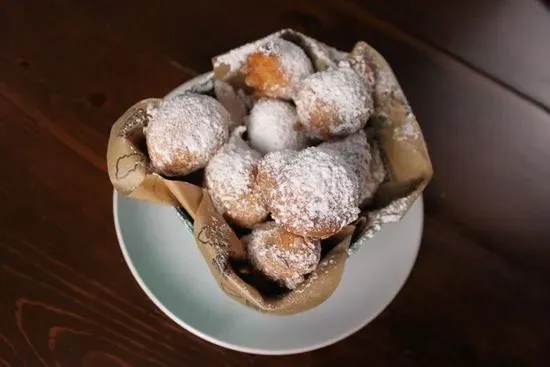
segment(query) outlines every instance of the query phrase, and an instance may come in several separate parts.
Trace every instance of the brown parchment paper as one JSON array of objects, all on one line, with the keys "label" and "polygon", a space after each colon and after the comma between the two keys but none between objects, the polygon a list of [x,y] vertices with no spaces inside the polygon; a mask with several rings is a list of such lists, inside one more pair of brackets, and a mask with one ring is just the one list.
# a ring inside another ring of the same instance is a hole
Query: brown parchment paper
[{"label": "brown parchment paper", "polygon": [[341,279],[347,257],[363,243],[374,235],[384,223],[398,221],[409,209],[431,179],[432,167],[422,134],[412,111],[390,67],[380,54],[365,42],[358,42],[350,54],[344,53],[293,30],[282,30],[257,41],[213,58],[214,72],[213,78],[225,80],[237,88],[244,87],[238,64],[260,44],[274,37],[282,37],[301,46],[312,60],[317,71],[336,66],[341,60],[350,60],[371,77],[374,75],[375,86],[373,92],[375,104],[375,114],[368,122],[382,153],[387,176],[369,207],[364,209],[359,219],[328,240],[330,250],[322,259],[316,271],[294,290],[274,296],[264,294],[241,276],[235,267],[236,263],[246,259],[246,249],[235,233],[220,214],[215,211],[207,191],[182,179],[167,179],[154,172],[147,154],[143,130],[149,119],[148,108],[156,106],[162,99],[153,98],[140,101],[125,112],[112,126],[107,153],[107,161],[109,176],[114,188],[121,194],[130,198],[183,208],[194,221],[194,233],[197,246],[222,290],[229,296],[241,303],[260,311],[278,314],[293,314],[313,308],[326,300],[335,290]]}]

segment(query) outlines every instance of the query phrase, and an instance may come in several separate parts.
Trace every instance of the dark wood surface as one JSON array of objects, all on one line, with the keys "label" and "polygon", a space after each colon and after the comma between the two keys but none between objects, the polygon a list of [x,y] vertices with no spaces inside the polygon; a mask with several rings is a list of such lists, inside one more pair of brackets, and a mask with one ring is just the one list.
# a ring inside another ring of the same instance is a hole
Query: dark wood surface
[{"label": "dark wood surface", "polygon": [[[0,366],[185,366],[199,364],[211,366],[311,366],[348,365],[403,366],[541,366],[549,364],[550,312],[550,20],[548,4],[534,0],[466,1],[453,5],[431,0],[323,1],[195,1],[53,1],[9,0],[0,4]],[[345,50],[357,40],[367,40],[388,59],[400,81],[423,128],[437,175],[426,192],[426,224],[418,261],[406,285],[389,307],[374,322],[344,341],[315,352],[285,357],[252,356],[216,347],[177,327],[148,300],[128,271],[117,244],[112,219],[111,192],[104,159],[110,124],[128,107],[141,98],[163,95],[188,78],[209,69],[211,56],[284,27],[292,27]]]}]

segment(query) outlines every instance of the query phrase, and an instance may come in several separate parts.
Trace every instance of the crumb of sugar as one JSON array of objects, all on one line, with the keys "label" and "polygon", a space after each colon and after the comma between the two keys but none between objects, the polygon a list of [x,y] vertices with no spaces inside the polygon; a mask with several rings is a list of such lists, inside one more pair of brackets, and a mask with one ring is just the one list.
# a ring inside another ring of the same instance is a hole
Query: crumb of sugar
[{"label": "crumb of sugar", "polygon": [[183,175],[205,166],[208,161],[228,138],[228,127],[230,123],[230,116],[226,109],[216,100],[209,96],[191,93],[185,93],[172,98],[164,100],[157,106],[148,108],[147,113],[151,116],[148,125],[145,130],[147,144],[153,165],[162,172],[168,175]]},{"label": "crumb of sugar", "polygon": [[300,150],[308,146],[308,140],[305,134],[297,127],[298,119],[295,108],[290,104],[281,100],[265,98],[258,101],[251,110],[249,118],[247,122],[249,140],[252,147],[264,154],[285,149]]},{"label": "crumb of sugar", "polygon": [[332,135],[340,136],[351,134],[364,126],[373,111],[373,102],[370,88],[362,77],[346,63],[340,63],[339,68],[330,68],[324,71],[315,73],[304,79],[298,92],[295,101],[299,118],[304,125],[315,133],[315,126],[312,126],[312,119],[319,111],[320,106],[324,106],[333,111],[334,116],[329,116],[327,125]]},{"label": "crumb of sugar", "polygon": [[421,138],[421,133],[419,128],[414,126],[416,122],[415,123],[416,118],[410,109],[407,112],[405,120],[402,124],[394,128],[394,137],[396,141],[415,140]]},{"label": "crumb of sugar", "polygon": [[335,263],[336,262],[332,257],[329,259],[325,259],[319,263],[319,267],[326,267]]}]

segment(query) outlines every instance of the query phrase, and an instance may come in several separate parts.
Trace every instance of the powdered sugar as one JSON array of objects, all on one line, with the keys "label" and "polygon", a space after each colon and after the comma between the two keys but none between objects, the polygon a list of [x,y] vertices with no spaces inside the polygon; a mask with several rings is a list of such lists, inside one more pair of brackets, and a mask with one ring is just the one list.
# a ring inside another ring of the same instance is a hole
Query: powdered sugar
[{"label": "powdered sugar", "polygon": [[341,63],[342,66],[344,63],[348,63],[358,74],[364,78],[367,84],[372,91],[376,88],[375,81],[375,76],[374,71],[370,65],[366,61],[363,55],[350,55],[350,59]]},{"label": "powdered sugar", "polygon": [[416,125],[416,120],[412,112],[408,112],[405,120],[401,125],[394,127],[394,139],[398,141],[402,141],[415,140],[421,138],[421,133],[419,129]]},{"label": "powdered sugar", "polygon": [[395,77],[390,69],[382,69],[378,68],[380,69],[375,70],[375,76],[374,93],[377,95],[389,95],[392,91],[396,89],[397,82],[395,79]]},{"label": "powdered sugar", "polygon": [[258,163],[256,179],[260,192],[265,202],[267,203],[271,200],[274,189],[281,178],[281,173],[286,164],[292,159],[295,153],[289,150],[285,150],[281,151],[276,151],[268,154]]},{"label": "powdered sugar", "polygon": [[366,134],[364,130],[361,130],[345,138],[322,143],[318,148],[329,150],[333,154],[341,155],[347,163],[348,163],[353,167],[358,167],[361,163],[370,161],[371,157],[369,149],[369,145]]},{"label": "powdered sugar", "polygon": [[313,67],[310,60],[302,49],[293,43],[280,38],[275,38],[268,40],[260,46],[258,50],[248,56],[247,61],[242,71],[245,76],[245,83],[254,89],[256,95],[278,98],[291,99],[294,95],[297,87],[301,80],[313,72]]},{"label": "powdered sugar", "polygon": [[342,158],[323,149],[312,147],[299,152],[286,152],[288,156],[275,161],[282,162],[287,161],[281,168],[272,163],[271,167],[279,168],[280,172],[273,172],[272,177],[275,181],[273,191],[268,199],[268,206],[272,213],[273,219],[291,232],[304,236],[322,238],[328,237],[339,230],[345,225],[357,219],[358,214],[359,184],[357,176]]},{"label": "powdered sugar", "polygon": [[170,99],[164,100],[156,107],[150,107],[147,113],[151,116],[145,132],[149,154],[153,164],[159,171],[167,175],[184,175],[205,166],[210,158],[228,138],[228,127],[230,123],[230,115],[218,101],[208,96],[190,93],[186,93]]},{"label": "powdered sugar", "polygon": [[385,171],[381,159],[377,144],[369,145],[366,134],[363,129],[345,138],[321,144],[319,148],[330,150],[334,154],[338,154],[349,164],[351,169],[358,175],[360,186],[360,204],[372,197],[385,176]]},{"label": "powdered sugar", "polygon": [[252,109],[247,123],[248,127],[248,136],[252,147],[262,153],[267,153],[287,149],[300,150],[308,146],[308,140],[304,133],[298,129],[298,119],[295,108],[290,104],[281,100],[271,99],[261,99],[256,103]]},{"label": "powdered sugar", "polygon": [[366,123],[373,110],[373,103],[371,95],[371,91],[364,78],[351,68],[348,63],[343,63],[337,68],[330,68],[324,71],[313,74],[304,80],[295,99],[299,118],[309,132],[318,137],[324,138],[332,136],[343,136],[348,135],[362,128]]},{"label": "powdered sugar", "polygon": [[304,280],[304,275],[314,271],[320,259],[321,251],[321,247],[319,241],[312,240],[294,235],[285,231],[275,223],[271,222],[257,227],[253,231],[245,240],[248,244],[248,254],[253,265],[267,276],[272,279],[281,283],[289,289],[293,289]]},{"label": "powdered sugar", "polygon": [[383,224],[399,221],[405,213],[405,211],[410,205],[410,198],[404,197],[393,201],[385,207],[379,210],[372,213],[372,216],[378,223]]},{"label": "powdered sugar", "polygon": [[254,170],[261,156],[258,152],[250,148],[241,137],[246,128],[242,126],[236,128],[229,142],[220,149],[209,162],[205,170],[205,183],[217,211],[222,214],[226,213],[240,225],[249,226],[261,221],[267,216],[267,212],[262,203],[259,192],[255,189]]},{"label": "powdered sugar", "polygon": [[398,83],[392,70],[383,57],[374,49],[365,43],[361,43],[358,47],[354,56],[351,60],[357,70],[368,69],[372,71],[374,78],[374,82],[372,91],[375,108],[372,117],[380,122],[388,124],[389,116],[393,99],[401,101],[406,105],[406,99]]},{"label": "powdered sugar", "polygon": [[280,38],[276,38],[268,41],[260,47],[259,51],[267,55],[275,56],[279,61],[282,73],[288,78],[288,82],[291,87],[296,86],[304,78],[313,73],[313,66],[310,60],[302,49],[293,43]]},{"label": "powdered sugar", "polygon": [[326,266],[335,264],[335,261],[332,257],[328,259],[325,259],[319,263],[319,268],[328,267]]},{"label": "powdered sugar", "polygon": [[413,197],[409,196],[400,198],[393,201],[385,207],[368,213],[367,218],[368,216],[369,227],[348,250],[348,255],[351,255],[368,242],[376,233],[380,231],[383,225],[389,223],[398,222],[405,214],[413,201]]},{"label": "powdered sugar", "polygon": [[245,63],[247,58],[251,53],[255,52],[264,44],[270,40],[278,37],[281,32],[277,32],[263,39],[253,42],[249,43],[237,48],[232,50],[227,53],[216,58],[213,63],[215,68],[219,68],[224,66],[224,65],[228,67],[230,73],[240,70]]}]

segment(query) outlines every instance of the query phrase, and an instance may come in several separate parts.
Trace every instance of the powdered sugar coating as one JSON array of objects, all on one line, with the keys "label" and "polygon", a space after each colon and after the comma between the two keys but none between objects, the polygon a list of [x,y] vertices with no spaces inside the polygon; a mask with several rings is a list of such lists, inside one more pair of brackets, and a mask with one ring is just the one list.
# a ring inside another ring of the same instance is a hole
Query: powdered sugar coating
[{"label": "powdered sugar coating", "polygon": [[329,150],[335,154],[339,154],[350,166],[350,167],[358,175],[360,187],[360,204],[372,198],[372,197],[385,177],[385,171],[376,142],[370,146],[364,129],[359,131],[345,138],[334,141],[322,143],[319,148]]},{"label": "powdered sugar coating", "polygon": [[247,123],[248,127],[248,135],[251,146],[255,149],[264,154],[275,151],[287,149],[300,150],[308,146],[308,139],[300,127],[297,114],[295,108],[289,103],[275,99],[263,98],[258,101],[252,109]]},{"label": "powdered sugar coating", "polygon": [[251,234],[243,239],[247,245],[249,258],[254,266],[268,277],[280,283],[290,289],[293,289],[305,280],[303,276],[315,270],[320,260],[321,252],[321,247],[319,241],[298,236],[286,231],[275,223],[270,222],[258,226],[253,230]]},{"label": "powdered sugar coating", "polygon": [[284,168],[291,159],[294,159],[295,151],[284,150],[269,153],[259,162],[257,168],[256,181],[265,203],[269,202],[282,172]]},{"label": "powdered sugar coating", "polygon": [[318,72],[304,79],[295,99],[298,115],[306,130],[313,136],[324,139],[349,135],[364,127],[373,110],[373,101],[371,95],[371,90],[364,77],[360,76],[348,63],[340,63],[339,68],[330,68],[324,71]]},{"label": "powdered sugar coating", "polygon": [[248,57],[246,66],[243,70],[246,76],[245,80],[248,85],[256,89],[258,95],[278,98],[291,99],[295,94],[296,89],[300,82],[314,71],[311,61],[300,47],[290,42],[280,38],[275,38],[265,42],[259,47],[257,52],[252,53]]},{"label": "powdered sugar coating", "polygon": [[246,129],[243,125],[236,128],[227,144],[223,146],[209,162],[205,170],[205,183],[217,211],[222,214],[230,221],[243,227],[250,227],[263,221],[268,214],[255,181],[255,168],[261,157],[259,153],[248,146],[241,136]]},{"label": "powdered sugar coating", "polygon": [[[300,47],[291,42],[279,38],[268,42],[260,48],[260,52],[277,57],[280,63],[281,71],[288,77],[288,81],[291,88],[297,85],[303,79],[313,73],[314,71],[311,61]],[[286,98],[291,98],[294,91],[290,91]]]},{"label": "powdered sugar coating", "polygon": [[226,109],[216,100],[209,96],[191,93],[185,93],[172,98],[164,100],[156,107],[149,108],[147,113],[151,116],[148,125],[144,131],[149,155],[153,165],[158,171],[168,176],[182,176],[201,168],[205,167],[209,160],[228,139],[228,129],[231,119]]},{"label": "powdered sugar coating", "polygon": [[231,116],[231,123],[229,127],[230,132],[234,130],[238,126],[243,124],[246,113],[246,107],[244,95],[237,93],[229,83],[221,80],[215,80],[214,85],[214,91],[217,99],[227,110]]},{"label": "powdered sugar coating", "polygon": [[267,196],[264,192],[270,188],[262,188],[267,205],[272,214],[273,219],[287,230],[298,235],[315,238],[326,238],[337,232],[344,226],[357,219],[359,212],[359,181],[357,176],[341,156],[328,150],[312,147],[299,152],[287,152],[281,153],[274,159],[270,158],[271,153],[265,156],[270,164],[262,167],[269,171],[266,175],[271,181],[271,191]]},{"label": "powdered sugar coating", "polygon": [[390,204],[383,208],[368,213],[368,221],[370,224],[368,228],[348,250],[348,255],[350,256],[356,252],[360,248],[364,245],[379,232],[384,224],[398,222],[404,215],[412,204],[412,197],[408,196],[394,200]]},{"label": "powdered sugar coating", "polygon": [[273,39],[278,38],[282,31],[280,31],[266,37],[266,38],[251,42],[230,51],[214,59],[214,68],[219,68],[228,67],[230,75],[238,71],[246,62],[247,57],[252,53],[257,51],[260,47],[260,46]]}]

